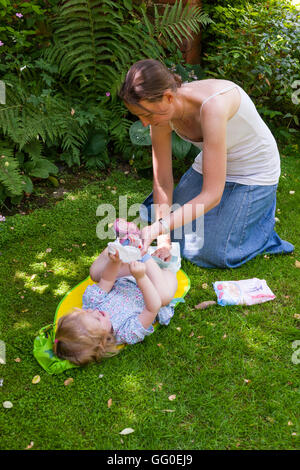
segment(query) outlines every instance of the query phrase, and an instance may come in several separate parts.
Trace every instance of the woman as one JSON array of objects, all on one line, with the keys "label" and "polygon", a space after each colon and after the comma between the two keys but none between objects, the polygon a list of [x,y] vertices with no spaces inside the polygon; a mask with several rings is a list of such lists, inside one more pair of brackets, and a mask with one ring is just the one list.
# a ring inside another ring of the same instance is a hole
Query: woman
[{"label": "woman", "polygon": [[[180,77],[172,73],[162,64],[156,60],[149,59],[136,62],[128,72],[119,94],[129,110],[139,118],[144,126],[150,125],[153,165],[153,193],[145,200],[141,210],[141,216],[149,221],[153,223],[142,230],[145,252],[153,240],[157,238],[158,244],[157,254],[164,260],[170,259],[171,240],[180,242],[182,256],[199,266],[211,268],[237,267],[261,253],[288,253],[293,251],[293,245],[280,239],[274,230],[277,186],[280,173],[280,158],[275,139],[257,111],[250,98],[241,87],[227,80],[210,79],[181,84]],[[184,140],[191,142],[202,150],[174,190],[172,167],[172,150],[171,135],[173,130]],[[177,209],[171,211],[172,204],[177,204]],[[154,202],[155,214],[150,209]]]}]

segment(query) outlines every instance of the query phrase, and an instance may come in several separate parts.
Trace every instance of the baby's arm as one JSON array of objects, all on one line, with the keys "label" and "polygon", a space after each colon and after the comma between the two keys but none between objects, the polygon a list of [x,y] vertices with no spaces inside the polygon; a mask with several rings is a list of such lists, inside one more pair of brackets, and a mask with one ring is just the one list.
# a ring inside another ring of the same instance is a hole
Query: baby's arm
[{"label": "baby's arm", "polygon": [[98,284],[98,286],[106,292],[109,293],[112,288],[116,280],[120,267],[122,263],[119,257],[119,253],[117,252],[114,254],[108,254],[109,258],[109,260],[106,265],[102,273],[101,279],[100,280]]},{"label": "baby's arm", "polygon": [[145,306],[146,307],[139,316],[139,319],[142,325],[145,329],[149,328],[152,324],[158,312],[162,305],[161,299],[159,294],[157,290],[152,282],[146,274],[146,269],[145,264],[137,261],[130,263],[130,270],[131,274],[135,277],[138,286],[142,292],[144,298]]}]

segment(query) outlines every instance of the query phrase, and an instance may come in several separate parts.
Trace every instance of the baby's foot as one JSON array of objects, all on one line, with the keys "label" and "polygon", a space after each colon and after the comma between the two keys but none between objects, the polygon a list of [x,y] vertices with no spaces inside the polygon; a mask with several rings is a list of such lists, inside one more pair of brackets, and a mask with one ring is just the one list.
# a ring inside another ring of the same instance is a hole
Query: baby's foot
[{"label": "baby's foot", "polygon": [[121,260],[118,249],[117,248],[112,246],[108,246],[108,255],[111,261],[115,262],[116,263],[121,261]]},{"label": "baby's foot", "polygon": [[137,226],[134,222],[128,222],[124,219],[123,218],[119,218],[117,219],[116,219],[113,225],[113,228],[115,232],[117,237],[123,239],[123,238],[127,238],[127,236],[133,234],[139,236],[141,235],[141,233]]}]

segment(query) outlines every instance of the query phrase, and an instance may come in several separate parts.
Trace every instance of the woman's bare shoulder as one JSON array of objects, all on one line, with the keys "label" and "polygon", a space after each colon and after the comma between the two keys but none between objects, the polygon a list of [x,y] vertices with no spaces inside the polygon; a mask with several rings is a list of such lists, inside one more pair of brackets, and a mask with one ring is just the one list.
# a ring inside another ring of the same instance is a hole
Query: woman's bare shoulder
[{"label": "woman's bare shoulder", "polygon": [[183,84],[183,90],[194,93],[194,96],[199,96],[202,101],[211,95],[218,92],[227,87],[236,85],[235,83],[229,80],[221,79],[204,79],[200,80],[191,82]]}]

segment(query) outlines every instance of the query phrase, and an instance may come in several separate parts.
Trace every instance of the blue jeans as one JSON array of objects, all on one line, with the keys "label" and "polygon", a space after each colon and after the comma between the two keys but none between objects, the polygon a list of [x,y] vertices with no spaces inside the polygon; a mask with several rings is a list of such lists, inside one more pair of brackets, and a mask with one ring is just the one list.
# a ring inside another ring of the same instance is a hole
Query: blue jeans
[{"label": "blue jeans", "polygon": [[[219,204],[208,212],[202,217],[193,221],[180,239],[176,239],[176,231],[171,232],[171,240],[180,242],[181,256],[199,266],[209,268],[234,268],[240,266],[261,253],[268,253],[272,254],[293,252],[294,246],[290,243],[281,239],[274,230],[277,186],[244,185],[232,182],[226,182],[222,198]],[[183,205],[200,194],[204,176],[190,167],[180,180],[173,193],[173,204]],[[140,215],[143,220],[149,223],[154,222],[153,215],[151,220],[151,206],[153,202],[153,192],[146,199],[140,209]]]}]

